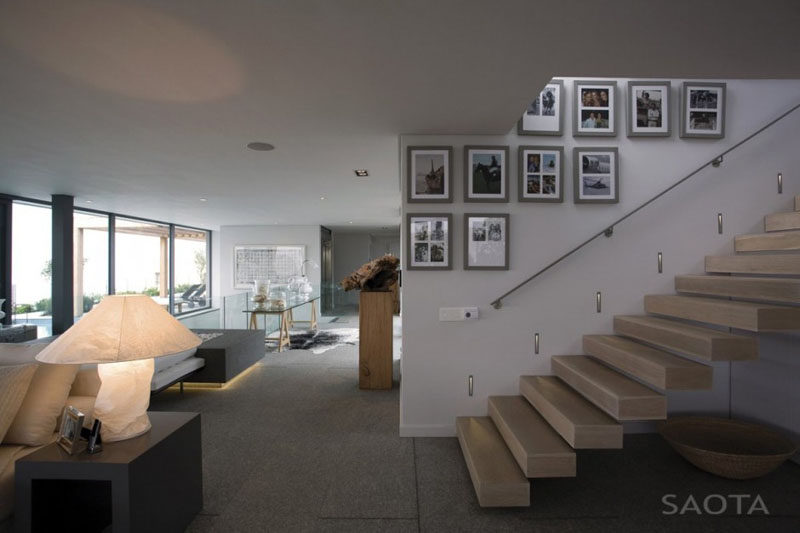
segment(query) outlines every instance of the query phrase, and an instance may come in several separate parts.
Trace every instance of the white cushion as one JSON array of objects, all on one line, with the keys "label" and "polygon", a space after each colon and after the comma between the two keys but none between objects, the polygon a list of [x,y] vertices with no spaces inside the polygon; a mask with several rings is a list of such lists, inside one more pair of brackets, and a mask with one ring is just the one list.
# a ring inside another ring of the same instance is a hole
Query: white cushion
[{"label": "white cushion", "polygon": [[157,390],[173,382],[195,370],[205,366],[205,359],[195,357],[191,357],[158,372],[155,372],[151,383],[151,390]]},{"label": "white cushion", "polygon": [[154,371],[156,374],[165,369],[175,365],[191,357],[196,353],[197,347],[178,353],[166,356],[154,358]]},{"label": "white cushion", "polygon": [[6,364],[0,363],[0,443],[4,439],[23,403],[31,381],[36,371],[36,363],[18,364]]}]

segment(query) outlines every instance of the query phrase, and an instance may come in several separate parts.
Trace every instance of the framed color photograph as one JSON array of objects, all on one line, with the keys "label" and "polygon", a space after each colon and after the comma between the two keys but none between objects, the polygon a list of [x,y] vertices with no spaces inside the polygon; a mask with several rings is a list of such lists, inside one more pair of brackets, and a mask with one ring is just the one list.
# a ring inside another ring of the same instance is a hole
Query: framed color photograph
[{"label": "framed color photograph", "polygon": [[442,214],[418,213],[416,214],[407,214],[407,238],[406,261],[408,270],[452,270],[452,214]]},{"label": "framed color photograph", "polygon": [[518,122],[517,131],[519,135],[544,135],[559,136],[563,134],[563,103],[564,90],[563,81],[554,79],[549,82],[541,92],[528,106],[525,112]]},{"label": "framed color photograph", "polygon": [[680,138],[706,138],[719,139],[724,138],[726,95],[726,83],[721,83],[684,82],[681,91],[681,105]]},{"label": "framed color photograph", "polygon": [[563,202],[563,146],[520,146],[518,150],[518,202],[545,202],[558,203]]},{"label": "framed color photograph", "polygon": [[615,81],[584,81],[575,80],[574,85],[574,119],[573,136],[616,136],[616,99],[617,85]]},{"label": "framed color photograph", "polygon": [[407,151],[407,202],[412,203],[449,203],[453,201],[452,194],[452,147],[448,146],[430,147],[408,146]]},{"label": "framed color photograph", "polygon": [[464,270],[509,270],[509,214],[466,213],[464,217]]},{"label": "framed color photograph", "polygon": [[464,146],[464,202],[508,202],[508,180],[507,163],[509,150],[508,146]]},{"label": "framed color photograph", "polygon": [[575,147],[573,152],[574,170],[574,177],[573,186],[575,203],[619,203],[619,186],[618,153],[617,148],[605,147]]},{"label": "framed color photograph", "polygon": [[627,137],[643,136],[655,137],[660,136],[667,137],[671,135],[670,115],[671,111],[671,84],[667,81],[628,81],[628,90]]}]

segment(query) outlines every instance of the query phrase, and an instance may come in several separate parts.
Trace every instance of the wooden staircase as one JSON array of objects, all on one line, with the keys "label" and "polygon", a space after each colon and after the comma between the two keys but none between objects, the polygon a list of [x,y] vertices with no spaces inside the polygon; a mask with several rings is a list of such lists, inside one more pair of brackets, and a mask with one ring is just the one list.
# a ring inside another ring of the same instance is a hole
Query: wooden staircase
[{"label": "wooden staircase", "polygon": [[614,316],[614,335],[584,335],[582,355],[560,355],[551,357],[551,376],[520,376],[519,396],[489,396],[488,417],[459,417],[456,424],[458,437],[481,507],[530,506],[530,484],[527,478],[573,477],[577,474],[575,449],[622,447],[623,431],[621,421],[666,419],[668,410],[663,390],[709,390],[712,386],[712,367],[700,362],[753,360],[758,357],[758,340],[751,334],[738,334],[714,328],[722,327],[755,332],[800,329],[800,267],[800,254],[789,253],[800,249],[800,196],[795,197],[795,212],[767,215],[764,234],[736,236],[735,243],[737,255],[705,257],[705,275],[675,276],[675,294],[644,296],[645,316]]}]

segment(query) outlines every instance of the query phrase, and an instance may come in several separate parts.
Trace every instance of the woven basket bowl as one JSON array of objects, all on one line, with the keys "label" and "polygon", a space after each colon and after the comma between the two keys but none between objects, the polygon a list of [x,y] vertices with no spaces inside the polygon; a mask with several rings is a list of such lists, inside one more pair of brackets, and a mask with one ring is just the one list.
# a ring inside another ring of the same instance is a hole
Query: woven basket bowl
[{"label": "woven basket bowl", "polygon": [[733,420],[711,417],[674,417],[663,423],[659,429],[661,434],[677,452],[691,463],[703,470],[719,476],[732,479],[750,479],[763,476],[777,468],[797,451],[797,446],[781,434],[759,425]]}]

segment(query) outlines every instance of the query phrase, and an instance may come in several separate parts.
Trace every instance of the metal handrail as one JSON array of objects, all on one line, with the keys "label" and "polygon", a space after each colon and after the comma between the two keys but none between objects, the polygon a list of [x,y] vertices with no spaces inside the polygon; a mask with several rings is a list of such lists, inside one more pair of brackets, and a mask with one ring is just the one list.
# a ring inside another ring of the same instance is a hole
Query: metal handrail
[{"label": "metal handrail", "polygon": [[718,167],[722,163],[724,156],[736,149],[795,111],[800,107],[800,102],[782,114],[743,139],[707,162],[703,164],[679,180],[623,216],[610,224],[603,230],[593,235],[574,248],[559,257],[540,270],[494,300],[490,304],[496,309],[500,309],[504,299],[552,268],[596,239],[601,236],[611,237],[614,227],[657,200],[709,166]]}]

